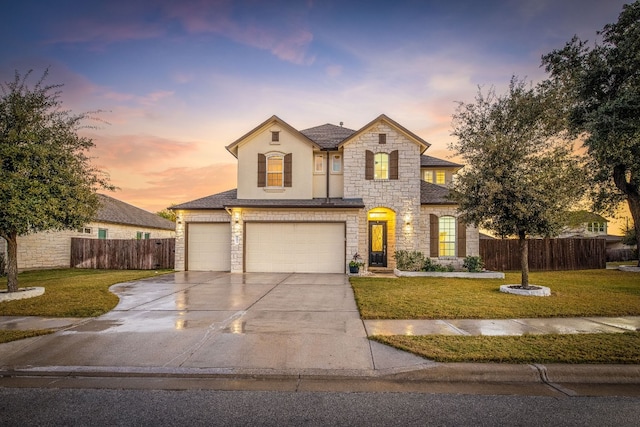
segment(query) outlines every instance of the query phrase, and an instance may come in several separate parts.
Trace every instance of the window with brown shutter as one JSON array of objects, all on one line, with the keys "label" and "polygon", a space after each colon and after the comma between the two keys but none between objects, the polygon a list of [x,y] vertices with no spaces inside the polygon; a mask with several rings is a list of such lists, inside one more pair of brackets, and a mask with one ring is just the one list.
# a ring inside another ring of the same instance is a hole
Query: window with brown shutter
[{"label": "window with brown shutter", "polygon": [[466,257],[466,224],[464,223],[458,218],[457,221],[457,257]]},{"label": "window with brown shutter", "polygon": [[258,187],[266,187],[266,157],[264,154],[258,153],[258,159],[257,172],[258,176],[257,180],[258,184]]},{"label": "window with brown shutter", "polygon": [[390,153],[389,160],[390,160],[389,171],[389,179],[393,179],[397,180],[398,178],[398,165],[399,155],[398,150],[395,150]]},{"label": "window with brown shutter", "polygon": [[430,214],[430,257],[435,258],[439,256],[439,219],[435,214]]},{"label": "window with brown shutter", "polygon": [[284,187],[292,187],[292,155],[291,153],[284,155]]},{"label": "window with brown shutter", "polygon": [[374,176],[374,153],[368,150],[366,150],[365,157],[365,179],[368,180],[373,180]]}]

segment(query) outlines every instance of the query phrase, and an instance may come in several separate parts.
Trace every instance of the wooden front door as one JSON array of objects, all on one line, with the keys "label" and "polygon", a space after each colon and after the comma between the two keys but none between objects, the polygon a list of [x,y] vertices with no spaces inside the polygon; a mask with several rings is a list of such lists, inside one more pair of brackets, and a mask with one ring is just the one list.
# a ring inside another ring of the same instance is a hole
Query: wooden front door
[{"label": "wooden front door", "polygon": [[369,267],[387,267],[387,221],[373,221],[369,223]]}]

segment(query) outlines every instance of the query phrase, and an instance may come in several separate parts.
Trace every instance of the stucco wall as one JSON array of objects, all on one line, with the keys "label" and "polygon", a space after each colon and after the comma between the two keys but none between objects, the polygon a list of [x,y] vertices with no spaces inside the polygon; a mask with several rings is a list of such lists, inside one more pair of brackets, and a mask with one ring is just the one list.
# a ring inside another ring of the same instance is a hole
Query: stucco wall
[{"label": "stucco wall", "polygon": [[[237,194],[239,199],[312,199],[313,181],[312,177],[313,165],[313,147],[310,143],[303,140],[278,126],[265,127],[265,129],[242,142],[238,147],[238,190]],[[258,153],[265,154],[273,153],[292,154],[292,187],[287,187],[277,190],[257,187],[257,165]],[[272,130],[279,130],[279,142],[271,142]]]},{"label": "stucco wall", "polygon": [[[152,229],[108,223],[90,223],[84,227],[82,232],[73,231],[42,232],[24,236],[19,236],[17,240],[18,247],[17,252],[18,270],[23,270],[53,268],[68,268],[70,264],[71,237],[90,238],[98,239],[98,229],[107,229],[107,239],[135,239],[137,231],[150,232],[150,238],[173,238],[176,234],[171,230]],[[0,248],[4,248],[6,255],[6,242],[1,238]],[[91,230],[87,234],[84,229]]]}]

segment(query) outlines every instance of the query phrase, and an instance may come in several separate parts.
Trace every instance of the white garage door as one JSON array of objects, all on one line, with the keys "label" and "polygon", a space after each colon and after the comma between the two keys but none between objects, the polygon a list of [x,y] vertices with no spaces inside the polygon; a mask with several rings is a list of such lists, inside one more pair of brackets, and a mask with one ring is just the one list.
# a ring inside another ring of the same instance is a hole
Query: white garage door
[{"label": "white garage door", "polygon": [[246,235],[245,258],[247,272],[289,272],[312,273],[345,273],[345,223],[246,223]]},{"label": "white garage door", "polygon": [[231,227],[229,223],[188,223],[187,248],[187,269],[193,271],[230,271]]}]

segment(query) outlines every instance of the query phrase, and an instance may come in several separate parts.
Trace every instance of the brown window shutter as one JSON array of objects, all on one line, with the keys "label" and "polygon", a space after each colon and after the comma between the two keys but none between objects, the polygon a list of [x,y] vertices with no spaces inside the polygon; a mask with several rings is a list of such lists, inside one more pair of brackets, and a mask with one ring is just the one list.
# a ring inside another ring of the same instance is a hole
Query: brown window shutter
[{"label": "brown window shutter", "polygon": [[457,231],[456,229],[457,237],[457,257],[466,257],[466,224],[459,219],[457,219]]},{"label": "brown window shutter", "polygon": [[430,214],[430,257],[434,257],[434,258],[439,256],[439,220],[437,216],[433,214]]},{"label": "brown window shutter", "polygon": [[389,168],[389,179],[393,179],[397,180],[398,178],[398,156],[399,158],[398,150],[395,150],[390,153],[389,162],[390,163]]},{"label": "brown window shutter", "polygon": [[368,150],[366,150],[365,165],[365,179],[368,180],[373,180],[374,174],[374,153]]},{"label": "brown window shutter", "polygon": [[291,153],[284,155],[284,187],[292,187],[292,155]]},{"label": "brown window shutter", "polygon": [[258,165],[257,169],[258,177],[257,183],[258,181],[258,187],[266,187],[266,157],[264,154],[258,153]]}]

